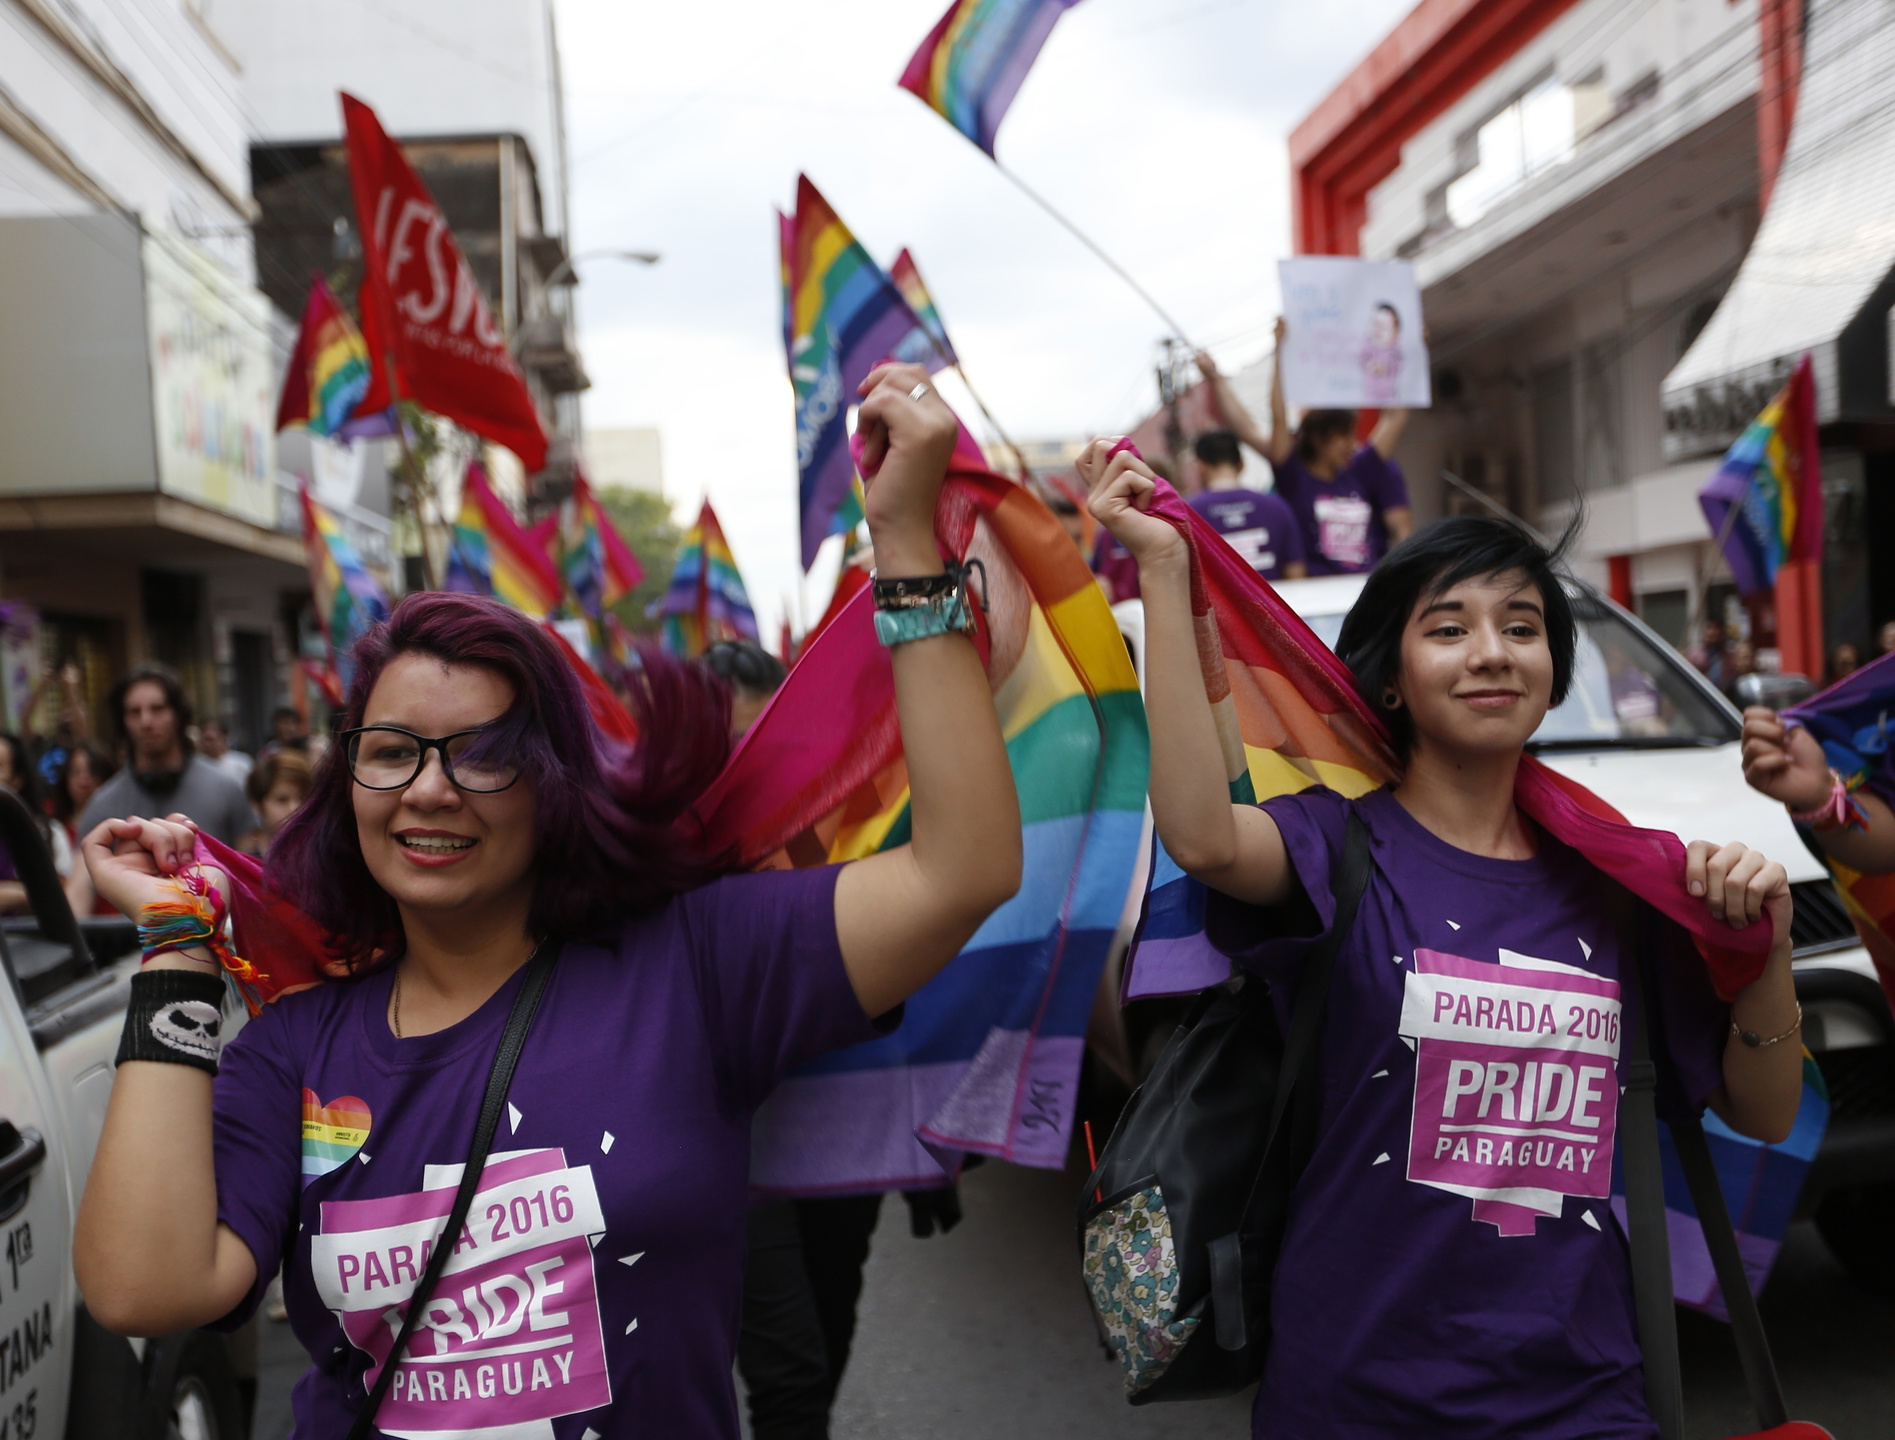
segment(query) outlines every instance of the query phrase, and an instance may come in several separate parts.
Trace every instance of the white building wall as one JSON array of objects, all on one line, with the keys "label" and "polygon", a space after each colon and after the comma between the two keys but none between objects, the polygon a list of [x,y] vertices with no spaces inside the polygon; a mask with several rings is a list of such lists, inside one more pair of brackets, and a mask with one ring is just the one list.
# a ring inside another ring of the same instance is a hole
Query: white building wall
[{"label": "white building wall", "polygon": [[526,138],[538,168],[545,227],[551,234],[565,234],[566,160],[555,26],[551,0],[337,0],[327,0],[318,10],[296,0],[201,0],[203,15],[242,60],[244,88],[257,139],[266,142],[320,141],[341,136],[338,89],[346,89],[374,107],[391,135],[514,134]]},{"label": "white building wall", "polygon": [[[1430,228],[1428,197],[1469,170],[1468,137],[1511,103],[1544,85],[1571,91],[1566,142],[1543,141],[1537,168],[1494,197],[1485,213],[1453,238],[1427,247],[1417,261],[1425,284],[1469,262],[1595,186],[1757,90],[1757,0],[1584,0],[1557,20],[1406,143],[1399,168],[1370,193],[1360,252],[1370,258],[1391,258]],[[1639,109],[1649,110],[1634,126],[1623,122]]]},{"label": "white building wall", "polygon": [[62,178],[12,138],[0,139],[0,216],[94,214],[105,203],[135,213],[145,227],[189,238],[244,281],[254,272],[248,231],[248,131],[233,63],[175,0],[11,0],[0,6],[0,86],[15,124],[35,129],[91,182],[87,187]]}]

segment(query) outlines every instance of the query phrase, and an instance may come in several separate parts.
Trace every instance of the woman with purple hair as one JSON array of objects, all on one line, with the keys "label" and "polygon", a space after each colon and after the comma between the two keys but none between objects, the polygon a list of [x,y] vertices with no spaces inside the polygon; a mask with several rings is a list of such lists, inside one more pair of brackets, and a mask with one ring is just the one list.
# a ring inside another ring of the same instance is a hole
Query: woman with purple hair
[{"label": "woman with purple hair", "polygon": [[742,1267],[751,1114],[789,1066],[885,1031],[902,1001],[937,972],[1020,883],[1019,818],[1011,774],[957,574],[944,571],[932,519],[958,425],[917,367],[883,367],[863,384],[869,524],[881,565],[877,630],[891,654],[912,796],[912,842],[850,865],[739,875],[696,842],[688,807],[726,759],[729,702],[709,676],[655,654],[645,658],[636,749],[620,754],[597,733],[567,662],[534,624],[495,602],[461,595],[414,594],[360,644],[344,727],[316,773],[313,794],[271,847],[267,879],[326,932],[341,979],[278,999],[220,1053],[215,921],[222,877],[192,867],[192,831],[178,821],[107,821],[84,844],[99,891],[140,921],[148,961],[135,983],[114,1093],[77,1226],[75,1264],[91,1313],[117,1332],[150,1336],[244,1321],[281,1263],[290,1321],[315,1362],[295,1391],[296,1434],[314,1440],[348,1435],[383,1369],[456,1187],[499,1038],[533,955],[556,954],[471,1211],[373,1419],[388,1434],[737,1436],[731,1375]]}]

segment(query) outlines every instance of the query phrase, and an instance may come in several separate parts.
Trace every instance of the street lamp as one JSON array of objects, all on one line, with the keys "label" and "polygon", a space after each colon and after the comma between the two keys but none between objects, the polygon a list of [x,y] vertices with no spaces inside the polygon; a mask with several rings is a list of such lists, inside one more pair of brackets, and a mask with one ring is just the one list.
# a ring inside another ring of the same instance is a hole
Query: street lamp
[{"label": "street lamp", "polygon": [[660,252],[605,249],[596,249],[567,256],[544,281],[543,289],[549,290],[568,281],[573,277],[576,265],[581,260],[597,258],[612,258],[649,265],[658,264],[661,258]]}]

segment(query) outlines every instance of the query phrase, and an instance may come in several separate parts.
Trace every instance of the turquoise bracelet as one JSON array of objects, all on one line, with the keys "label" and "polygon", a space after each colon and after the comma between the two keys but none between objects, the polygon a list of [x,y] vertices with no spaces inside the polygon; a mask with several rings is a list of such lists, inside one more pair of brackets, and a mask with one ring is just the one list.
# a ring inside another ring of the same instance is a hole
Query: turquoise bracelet
[{"label": "turquoise bracelet", "polygon": [[972,633],[975,628],[973,616],[965,601],[964,588],[947,597],[945,604],[930,604],[893,610],[878,609],[875,613],[875,626],[878,639],[883,646],[890,647],[947,633]]}]

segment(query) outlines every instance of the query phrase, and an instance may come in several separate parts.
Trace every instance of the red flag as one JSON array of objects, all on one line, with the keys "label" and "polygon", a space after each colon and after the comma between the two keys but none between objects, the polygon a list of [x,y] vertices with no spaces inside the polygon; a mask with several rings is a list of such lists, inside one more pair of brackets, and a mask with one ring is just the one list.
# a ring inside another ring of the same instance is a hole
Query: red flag
[{"label": "red flag", "polygon": [[362,327],[378,376],[392,363],[399,395],[515,452],[530,473],[544,469],[548,439],[527,387],[469,267],[432,196],[368,106],[346,93],[342,95],[350,175],[363,250]]}]

